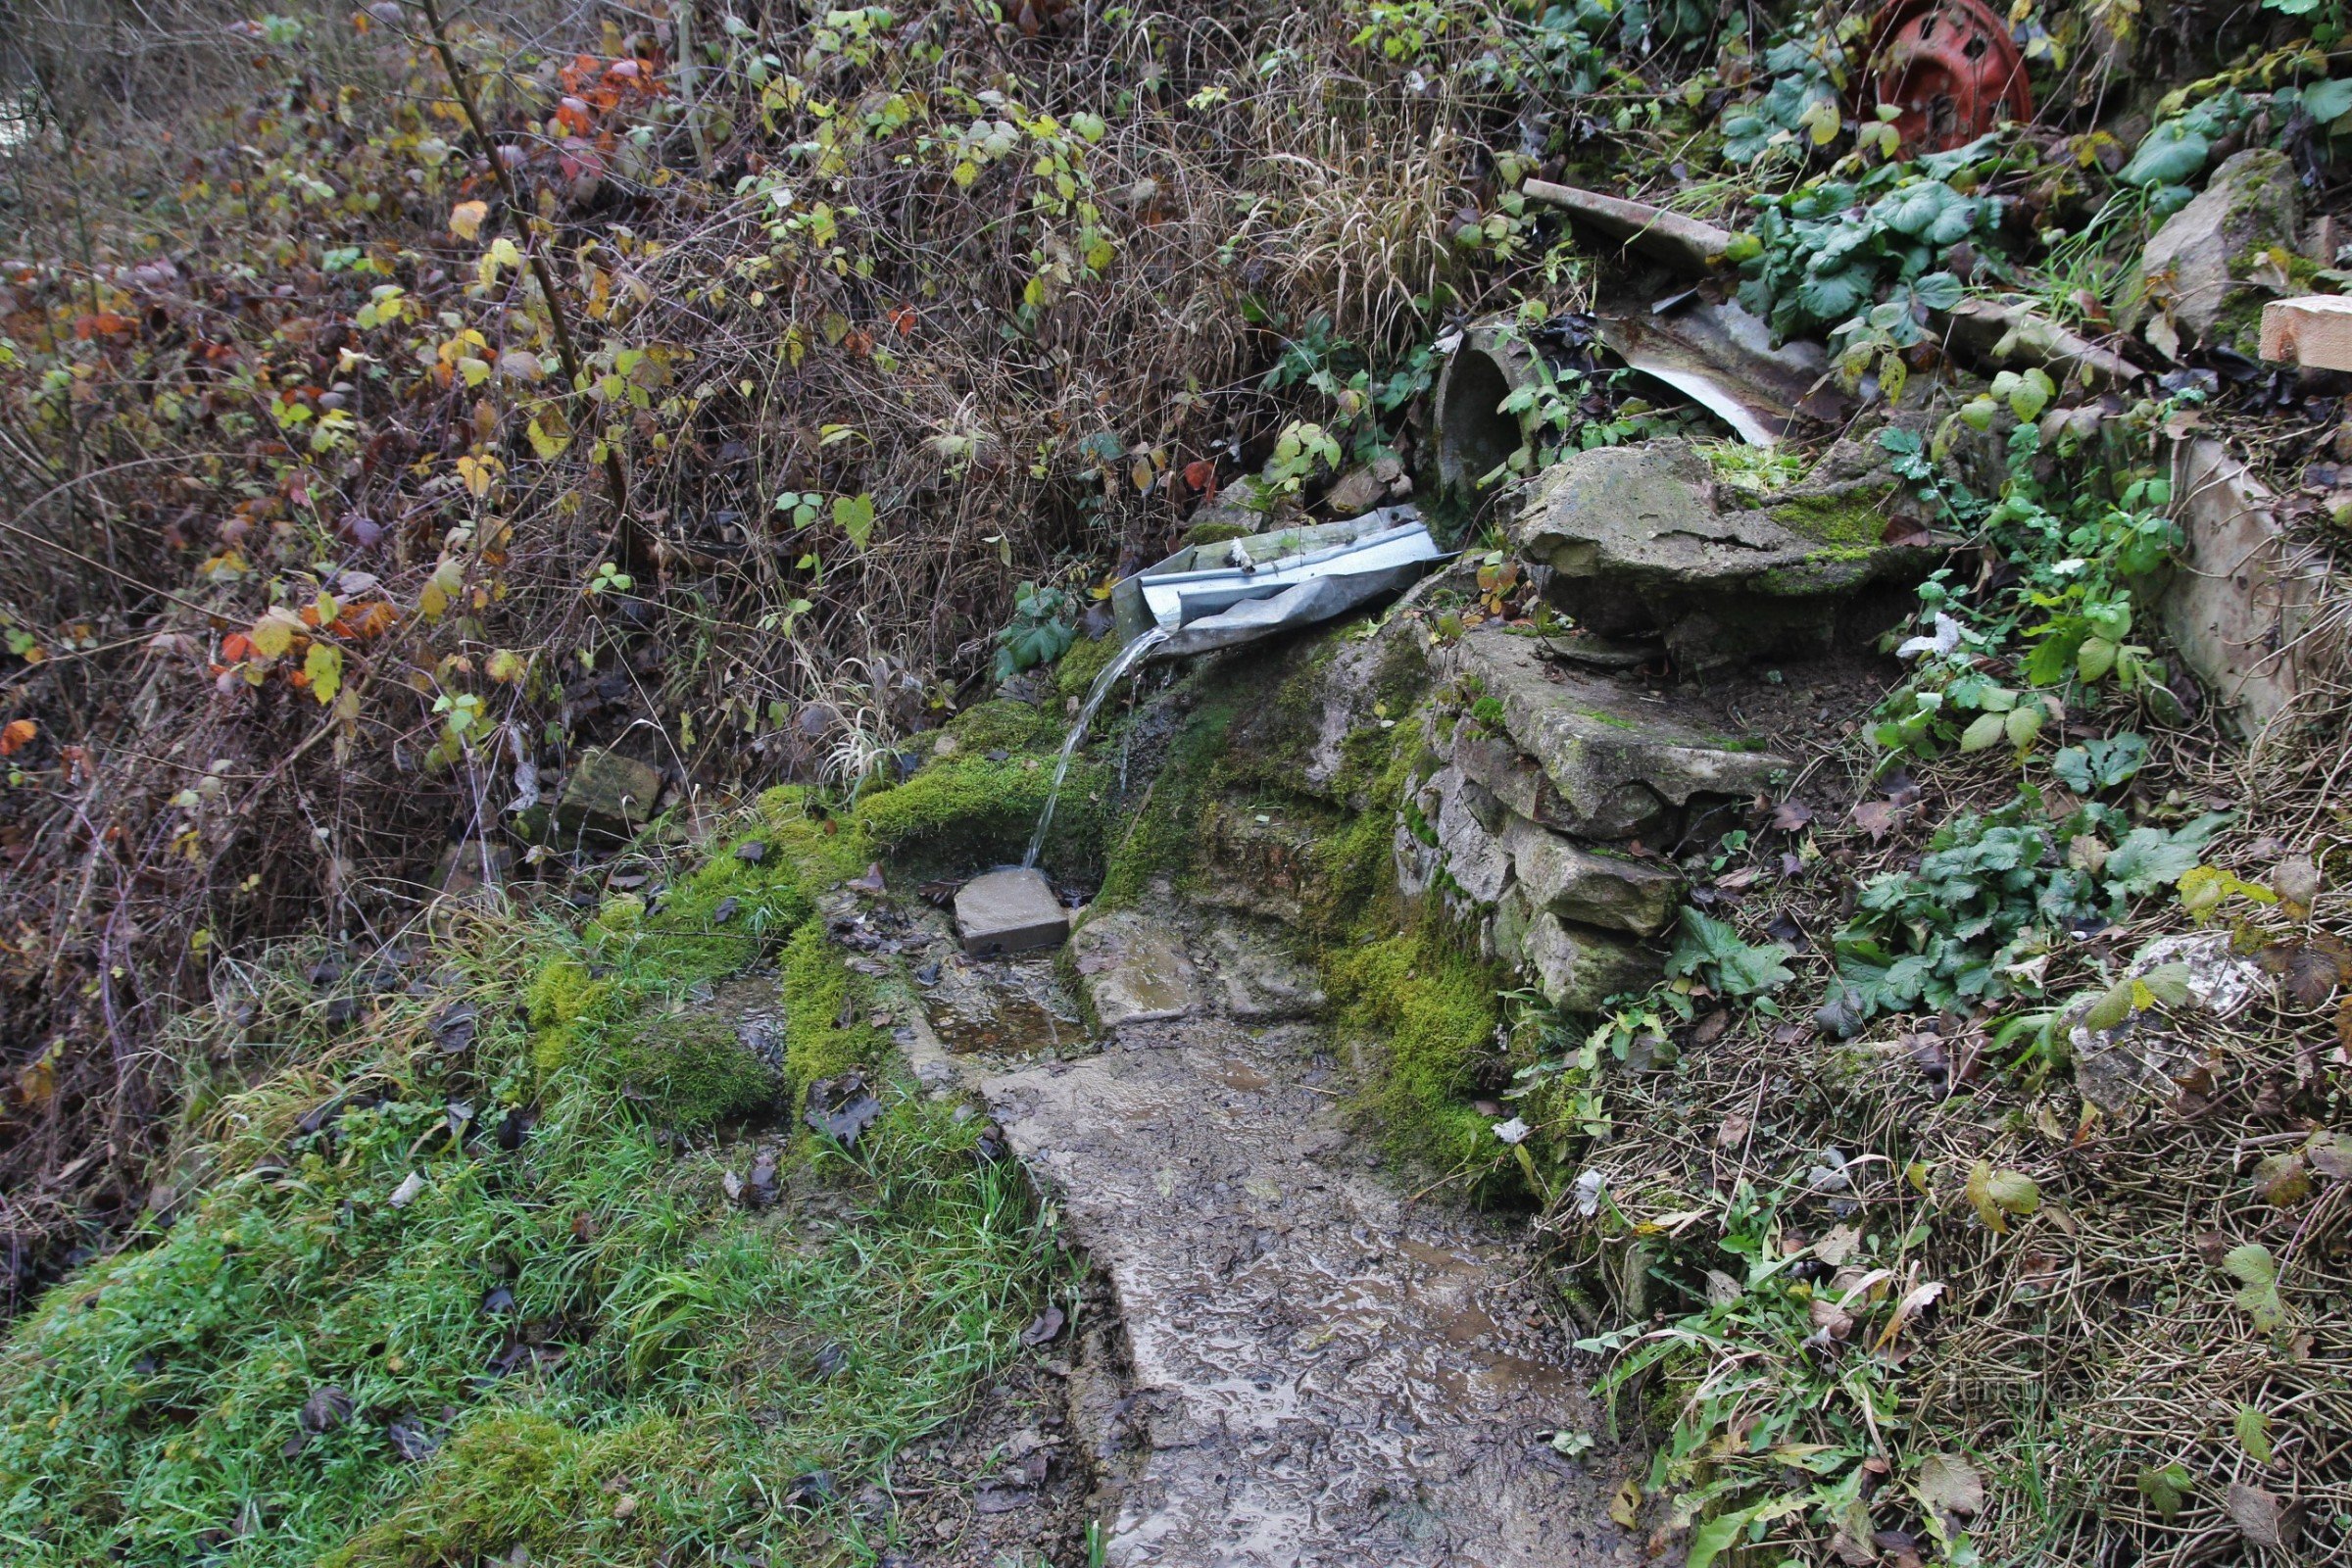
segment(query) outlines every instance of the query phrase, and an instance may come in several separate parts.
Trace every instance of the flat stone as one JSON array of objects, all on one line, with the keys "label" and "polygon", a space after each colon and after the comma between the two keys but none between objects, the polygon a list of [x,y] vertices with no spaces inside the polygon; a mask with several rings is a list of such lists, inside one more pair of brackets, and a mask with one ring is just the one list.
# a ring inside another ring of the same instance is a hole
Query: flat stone
[{"label": "flat stone", "polygon": [[1085,921],[1070,938],[1081,984],[1101,1025],[1105,1029],[1177,1019],[1193,1014],[1201,999],[1198,973],[1184,950],[1179,933],[1152,921],[1142,910],[1124,908]]},{"label": "flat stone", "polygon": [[1547,911],[1566,921],[1623,931],[1639,937],[1655,936],[1674,919],[1683,894],[1684,878],[1668,865],[1620,853],[1584,847],[1545,827],[1514,814],[1505,822],[1500,840],[1511,860],[1514,876],[1532,909]]},{"label": "flat stone", "polygon": [[560,835],[612,840],[629,838],[650,818],[660,799],[662,784],[659,771],[646,762],[606,750],[588,752],[571,770],[557,805],[554,820]]},{"label": "flat stone", "polygon": [[[1501,736],[1477,735],[1465,746],[1457,729],[1454,760],[1520,816],[1584,837],[1607,841],[1665,831],[1696,802],[1751,796],[1793,765],[1788,759],[1713,731],[1676,701],[1652,702],[1610,681],[1547,663],[1532,640],[1479,627],[1460,639],[1446,656],[1452,674],[1475,680],[1501,707]],[[1513,752],[1532,761],[1540,780],[1512,758]],[[1479,768],[1495,763],[1494,777],[1481,777]]]},{"label": "flat stone", "polygon": [[1068,917],[1042,872],[1029,868],[1004,868],[973,878],[956,895],[955,917],[966,952],[975,956],[995,956],[1058,945],[1068,936]]},{"label": "flat stone", "polygon": [[1826,650],[1836,630],[1839,606],[1874,583],[1923,575],[1936,553],[1923,544],[1885,544],[1886,522],[1910,506],[1905,494],[1858,445],[1824,461],[1822,477],[1761,501],[1718,486],[1706,459],[1684,439],[1663,439],[1634,446],[1598,448],[1571,456],[1543,475],[1511,529],[1513,543],[1525,557],[1551,569],[1546,595],[1586,628],[1609,639],[1660,635],[1685,676],[1755,656]]},{"label": "flat stone", "polygon": [[[2142,311],[2161,308],[2185,339],[2208,344],[2236,337],[2223,318],[2260,292],[2260,285],[2249,280],[2247,263],[2273,247],[2292,256],[2298,251],[2301,200],[2298,180],[2286,154],[2270,148],[2249,148],[2230,157],[2214,172],[2205,190],[2166,220],[2151,237],[2120,297],[2142,302]],[[2230,344],[2251,354],[2258,346],[2259,323],[2249,318],[2245,345]]]},{"label": "flat stone", "polygon": [[1546,910],[1530,919],[1522,943],[1521,963],[1538,983],[1547,1002],[1564,1013],[1596,1014],[1610,996],[1646,991],[1658,981],[1663,966],[1660,956],[1622,936],[1567,924]]}]

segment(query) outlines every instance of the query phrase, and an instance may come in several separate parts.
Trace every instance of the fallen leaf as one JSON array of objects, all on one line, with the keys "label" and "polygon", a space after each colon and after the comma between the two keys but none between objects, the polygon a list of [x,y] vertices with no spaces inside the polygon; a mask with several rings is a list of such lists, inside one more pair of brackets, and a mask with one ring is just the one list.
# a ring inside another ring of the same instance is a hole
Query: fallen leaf
[{"label": "fallen leaf", "polygon": [[1792,798],[1782,802],[1774,810],[1769,821],[1770,828],[1789,832],[1799,831],[1812,822],[1815,813],[1812,808],[1799,800]]},{"label": "fallen leaf", "polygon": [[2285,1539],[2284,1522],[2281,1506],[2274,1495],[2259,1487],[2234,1482],[2230,1485],[2226,1496],[2226,1509],[2247,1540],[2257,1545],[2272,1548],[2282,1547]]},{"label": "fallen leaf", "polygon": [[1903,814],[1899,808],[1886,801],[1864,801],[1853,807],[1852,819],[1876,842],[1884,841],[1899,824]]},{"label": "fallen leaf", "polygon": [[449,218],[449,230],[462,240],[472,241],[477,239],[488,213],[487,203],[481,199],[459,203],[453,208]]},{"label": "fallen leaf", "polygon": [[37,736],[38,730],[34,720],[20,718],[8,723],[4,728],[0,728],[0,757],[13,755],[30,743]]},{"label": "fallen leaf", "polygon": [[2316,900],[2320,884],[2319,868],[2310,858],[2300,856],[2279,860],[2273,868],[2270,879],[2271,888],[2278,896],[2284,912],[2295,919],[2307,916]]},{"label": "fallen leaf", "polygon": [[1620,1486],[1612,1496],[1608,1508],[1609,1518],[1622,1529],[1633,1529],[1637,1523],[1641,1497],[1639,1481],[1629,1478]]},{"label": "fallen leaf", "polygon": [[1034,1348],[1049,1344],[1059,1335],[1066,1321],[1066,1315],[1058,1305],[1050,1304],[1020,1332],[1019,1339],[1023,1345]]},{"label": "fallen leaf", "polygon": [[1877,1348],[1883,1350],[1892,1344],[1906,1324],[1939,1298],[1945,1288],[1941,1281],[1929,1281],[1916,1286],[1899,1300],[1892,1316],[1877,1342]]},{"label": "fallen leaf", "polygon": [[1931,1514],[1973,1516],[1982,1512],[1984,1504],[1984,1489],[1983,1475],[1966,1459],[1956,1454],[1932,1453],[1923,1460],[1913,1485],[1914,1494]]}]

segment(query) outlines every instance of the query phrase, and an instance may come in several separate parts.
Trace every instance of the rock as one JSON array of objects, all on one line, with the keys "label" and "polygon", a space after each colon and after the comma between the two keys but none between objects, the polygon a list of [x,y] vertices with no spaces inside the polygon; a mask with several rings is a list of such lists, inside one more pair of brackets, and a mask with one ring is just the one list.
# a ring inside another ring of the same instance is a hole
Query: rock
[{"label": "rock", "polygon": [[1656,936],[1674,919],[1683,892],[1683,877],[1666,865],[1618,853],[1586,848],[1515,813],[1506,820],[1499,840],[1510,857],[1515,878],[1531,909],[1547,911],[1561,920],[1627,932],[1640,937]]},{"label": "rock", "polygon": [[1455,768],[1442,769],[1422,791],[1424,812],[1430,816],[1437,833],[1445,870],[1457,890],[1476,904],[1491,906],[1499,898],[1511,874],[1511,859],[1484,817],[1497,824],[1506,814],[1494,795]]},{"label": "rock", "polygon": [[966,951],[975,956],[994,956],[1058,945],[1068,934],[1068,918],[1042,872],[1024,867],[990,871],[966,883],[956,895],[955,909],[956,924]]},{"label": "rock", "polygon": [[2276,497],[2218,440],[2198,434],[2176,445],[2170,474],[2184,541],[2157,602],[2164,631],[2187,666],[2246,734],[2256,733],[2325,676],[2344,649],[2343,632],[2320,612],[2328,592],[2328,571],[2294,542],[2276,512]]},{"label": "rock", "polygon": [[2171,1102],[2180,1091],[2180,1082],[2205,1062],[2206,1047],[2189,1036],[2204,1036],[2206,1030],[2180,1027],[2191,1011],[2223,1019],[2237,1013],[2268,989],[2267,977],[2257,961],[2233,954],[2228,931],[2167,936],[2149,944],[2126,966],[2126,978],[2143,976],[2156,969],[2177,966],[2188,996],[2183,1007],[2132,1014],[2115,1028],[2094,1031],[2081,1021],[2100,1000],[2095,994],[2073,1004],[2064,1022],[2073,1057],[2076,1085],[2086,1101],[2112,1115],[2137,1104]]},{"label": "rock", "polygon": [[1462,637],[1446,655],[1447,667],[1459,678],[1473,679],[1499,710],[1499,734],[1486,734],[1482,720],[1466,716],[1456,729],[1451,756],[1459,767],[1522,817],[1583,837],[1607,841],[1665,834],[1705,804],[1756,794],[1775,774],[1793,766],[1788,759],[1713,731],[1674,703],[1651,703],[1606,680],[1547,665],[1531,640],[1481,627]]},{"label": "rock", "polygon": [[1241,1022],[1259,1022],[1310,1017],[1321,1012],[1328,1002],[1313,970],[1289,956],[1272,937],[1229,924],[1218,926],[1209,936],[1209,950],[1214,956],[1227,1015]]},{"label": "rock", "polygon": [[[1138,909],[1121,909],[1088,920],[1070,937],[1081,983],[1102,1028],[1114,1029],[1127,1024],[1161,1021],[1189,1016],[1200,1003],[1198,975],[1176,933],[1152,921]],[[1152,903],[1168,903],[1155,889]]]},{"label": "rock", "polygon": [[1544,474],[1512,527],[1512,542],[1527,559],[1552,569],[1545,593],[1584,627],[1610,639],[1661,634],[1685,677],[1744,659],[1778,653],[1822,651],[1831,642],[1841,604],[1870,585],[1925,575],[1937,552],[1924,544],[1885,544],[1886,523],[1909,505],[1907,494],[1851,442],[1823,462],[1824,476],[1751,506],[1722,511],[1711,466],[1687,440],[1665,439],[1635,446],[1598,448],[1570,457]]},{"label": "rock", "polygon": [[1547,1002],[1563,1012],[1587,1014],[1598,1013],[1607,998],[1619,994],[1644,991],[1656,983],[1662,970],[1659,956],[1621,936],[1566,924],[1549,911],[1536,912],[1522,938],[1519,961],[1537,981]]},{"label": "rock", "polygon": [[1191,892],[1197,902],[1283,922],[1295,922],[1303,917],[1303,900],[1316,885],[1318,826],[1289,808],[1265,810],[1249,802],[1218,800],[1203,809],[1200,824],[1200,884]]},{"label": "rock", "polygon": [[[1332,651],[1317,672],[1314,693],[1314,734],[1307,753],[1302,781],[1311,792],[1327,793],[1346,775],[1349,741],[1371,730],[1391,727],[1426,694],[1430,681],[1423,622],[1410,612],[1444,584],[1462,585],[1471,574],[1458,566],[1425,575],[1378,621],[1367,638],[1342,637],[1326,640]],[[1351,810],[1366,809],[1370,802],[1360,797],[1343,802]]]},{"label": "rock", "polygon": [[1389,485],[1368,466],[1359,466],[1349,470],[1335,482],[1324,498],[1325,507],[1334,517],[1350,518],[1374,510],[1388,497]]},{"label": "rock", "polygon": [[2295,255],[2300,228],[2300,189],[2287,155],[2268,148],[2249,148],[2229,158],[2213,174],[2205,190],[2164,222],[2150,239],[2123,292],[2141,312],[2162,311],[2181,333],[2197,343],[2230,345],[2251,355],[2258,348],[2260,284],[2248,280],[2256,266],[2273,247]]},{"label": "rock", "polygon": [[555,822],[559,833],[567,838],[583,837],[610,841],[629,839],[649,819],[659,801],[662,787],[661,773],[645,762],[601,749],[585,755],[571,772],[556,808]]}]

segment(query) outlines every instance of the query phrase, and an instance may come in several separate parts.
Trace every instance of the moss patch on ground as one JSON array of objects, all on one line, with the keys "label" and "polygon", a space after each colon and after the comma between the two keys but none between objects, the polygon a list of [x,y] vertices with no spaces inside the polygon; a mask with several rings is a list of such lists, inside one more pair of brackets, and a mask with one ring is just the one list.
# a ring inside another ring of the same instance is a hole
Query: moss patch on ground
[{"label": "moss patch on ground", "polygon": [[[859,831],[779,794],[653,912],[584,927],[486,918],[431,955],[419,972],[454,974],[436,993],[356,992],[362,1014],[320,1050],[223,1102],[202,1157],[212,1181],[179,1218],[56,1287],[0,1344],[0,1532],[11,1563],[412,1568],[512,1557],[586,1565],[732,1560],[865,1560],[867,1525],[776,1507],[780,1485],[824,1468],[845,1494],[881,1477],[895,1448],[959,1408],[977,1381],[1017,1351],[1017,1334],[1065,1267],[1017,1170],[975,1156],[976,1129],[902,1076],[864,1018],[855,978],[812,919],[814,899],[866,850]],[[824,1220],[730,1203],[720,1177],[749,1166],[750,1149],[703,1140],[683,1153],[671,1127],[745,1110],[774,1088],[721,1023],[679,1010],[695,983],[732,972],[782,942],[790,1089],[854,1064],[873,1070],[886,1109],[852,1153],[796,1128],[794,1184],[837,1189]],[[263,992],[296,1010],[322,1005],[289,952],[290,981]],[[796,1348],[813,1338],[849,1348],[847,1364],[822,1375]],[[436,1026],[457,1005],[474,1009],[474,1035],[453,1053]],[[769,930],[739,934],[742,910],[713,924],[718,897],[766,910]],[[280,1021],[215,1016],[220,1050]],[[771,858],[750,866],[731,848],[757,837]]]}]

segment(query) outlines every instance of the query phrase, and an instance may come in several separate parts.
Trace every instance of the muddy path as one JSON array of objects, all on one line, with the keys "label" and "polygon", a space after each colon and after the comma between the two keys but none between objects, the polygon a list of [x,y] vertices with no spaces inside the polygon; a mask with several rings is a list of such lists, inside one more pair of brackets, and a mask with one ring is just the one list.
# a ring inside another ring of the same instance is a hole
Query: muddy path
[{"label": "muddy path", "polygon": [[1544,1304],[1529,1254],[1506,1233],[1440,1199],[1414,1197],[1349,1130],[1344,1106],[1348,1077],[1332,1057],[1313,984],[1263,942],[1166,903],[1079,933],[1073,955],[1105,1030],[1090,1033],[1046,959],[971,961],[956,952],[943,920],[907,948],[901,1046],[934,1093],[975,1093],[1098,1268],[1117,1329],[1079,1345],[1069,1402],[1075,1447],[1094,1456],[1102,1559],[1112,1565],[1569,1565],[1635,1560],[1606,1510],[1619,1464],[1604,1452],[1563,1459],[1550,1435],[1599,1430],[1584,1365]]}]

